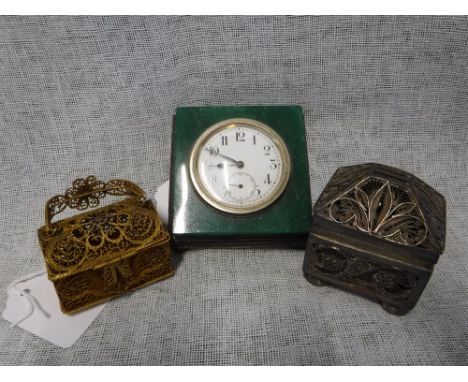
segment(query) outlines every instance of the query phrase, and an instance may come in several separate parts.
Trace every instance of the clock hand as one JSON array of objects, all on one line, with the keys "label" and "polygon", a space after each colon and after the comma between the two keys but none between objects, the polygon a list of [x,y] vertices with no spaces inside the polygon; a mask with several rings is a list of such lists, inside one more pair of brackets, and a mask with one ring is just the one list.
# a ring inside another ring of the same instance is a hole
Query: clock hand
[{"label": "clock hand", "polygon": [[239,188],[239,189],[243,188],[243,185],[241,184],[229,184],[229,186],[234,186]]},{"label": "clock hand", "polygon": [[234,159],[223,154],[219,153],[218,152],[217,156],[220,156],[235,163],[238,168],[243,168],[244,166],[244,162],[242,161],[237,161]]},{"label": "clock hand", "polygon": [[[224,163],[212,164],[210,163],[209,165],[210,169],[214,167],[216,167],[220,169],[223,169],[224,167]],[[235,164],[228,164],[228,166],[236,166],[236,167],[239,165]]]},{"label": "clock hand", "polygon": [[216,167],[220,169],[223,169],[224,165],[223,163],[213,164],[211,163],[209,164],[210,168]]}]

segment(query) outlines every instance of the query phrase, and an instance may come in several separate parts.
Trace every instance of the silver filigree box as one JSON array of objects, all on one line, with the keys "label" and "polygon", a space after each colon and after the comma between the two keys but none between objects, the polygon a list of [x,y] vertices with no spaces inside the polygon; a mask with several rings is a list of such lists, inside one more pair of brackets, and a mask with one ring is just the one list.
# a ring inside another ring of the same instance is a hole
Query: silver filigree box
[{"label": "silver filigree box", "polygon": [[398,169],[383,165],[372,163],[339,168],[328,183],[314,207],[314,214],[303,267],[304,275],[310,283],[320,286],[330,284],[373,300],[381,304],[384,309],[393,314],[401,315],[405,314],[414,307],[423,291],[432,273],[434,265],[444,250],[446,225],[446,202],[442,195],[413,175]]}]

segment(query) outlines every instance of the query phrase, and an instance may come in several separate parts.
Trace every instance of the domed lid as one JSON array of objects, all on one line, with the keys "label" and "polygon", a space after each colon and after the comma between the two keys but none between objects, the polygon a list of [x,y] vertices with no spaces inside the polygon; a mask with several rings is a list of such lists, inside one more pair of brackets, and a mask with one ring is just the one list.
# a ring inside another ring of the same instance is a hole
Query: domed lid
[{"label": "domed lid", "polygon": [[410,173],[388,166],[373,163],[343,167],[336,171],[320,196],[314,207],[314,214],[362,232],[402,245],[418,247],[440,255],[443,251],[445,244],[446,222],[446,205],[445,198],[431,187]]}]

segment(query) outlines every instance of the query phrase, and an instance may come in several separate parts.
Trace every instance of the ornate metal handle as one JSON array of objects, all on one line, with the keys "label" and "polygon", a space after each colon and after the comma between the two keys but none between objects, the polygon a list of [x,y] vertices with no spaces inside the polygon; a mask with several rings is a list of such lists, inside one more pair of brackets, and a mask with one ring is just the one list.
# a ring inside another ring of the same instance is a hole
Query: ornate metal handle
[{"label": "ornate metal handle", "polygon": [[142,189],[130,181],[119,179],[113,179],[107,182],[98,181],[95,176],[90,176],[85,179],[81,178],[75,180],[71,188],[67,189],[64,195],[57,195],[48,200],[45,207],[45,222],[47,231],[53,231],[52,221],[53,217],[63,211],[67,206],[72,209],[83,210],[95,207],[100,204],[100,199],[102,199],[108,194],[118,196],[128,195],[144,201],[146,195]]}]

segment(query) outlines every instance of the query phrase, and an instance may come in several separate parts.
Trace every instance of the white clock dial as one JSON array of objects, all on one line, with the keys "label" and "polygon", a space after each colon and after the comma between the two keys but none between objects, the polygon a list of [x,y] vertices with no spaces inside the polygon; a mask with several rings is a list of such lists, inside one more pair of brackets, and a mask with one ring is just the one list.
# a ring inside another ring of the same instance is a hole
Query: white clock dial
[{"label": "white clock dial", "polygon": [[290,158],[286,147],[283,141],[275,131],[260,122],[248,119],[233,119],[221,122],[211,127],[197,140],[192,151],[190,162],[190,171],[193,184],[202,198],[214,207],[226,212],[238,214],[245,214],[263,209],[275,201],[281,194],[286,186],[290,171]]},{"label": "white clock dial", "polygon": [[241,203],[244,201],[249,201],[258,188],[254,180],[251,176],[244,172],[238,172],[229,176],[228,183],[226,187],[227,192],[227,196],[231,198],[234,201]]}]

